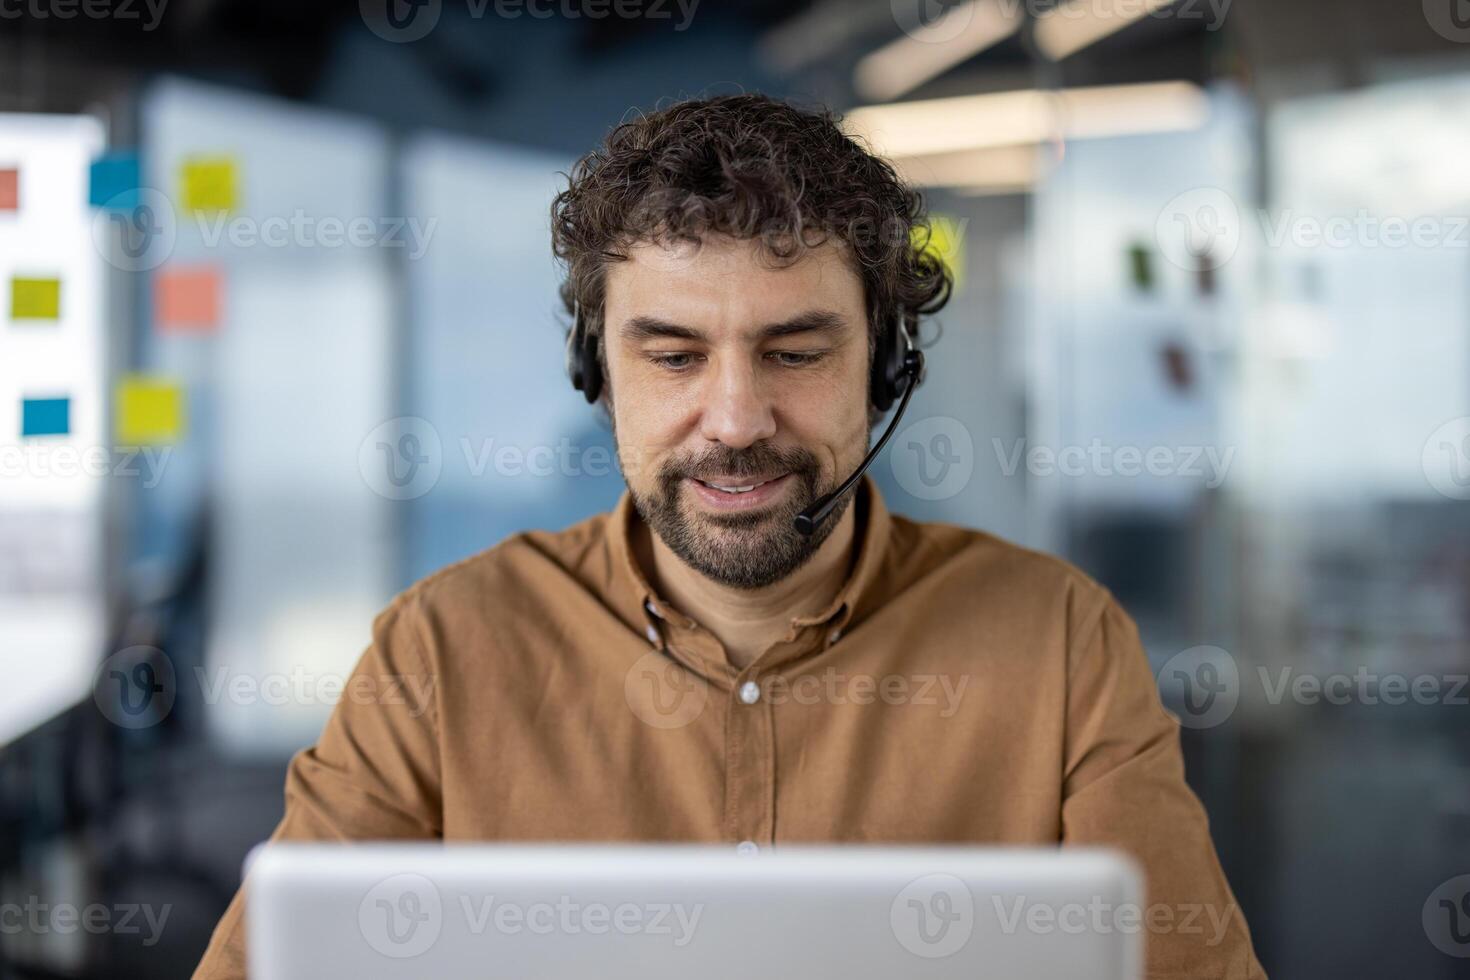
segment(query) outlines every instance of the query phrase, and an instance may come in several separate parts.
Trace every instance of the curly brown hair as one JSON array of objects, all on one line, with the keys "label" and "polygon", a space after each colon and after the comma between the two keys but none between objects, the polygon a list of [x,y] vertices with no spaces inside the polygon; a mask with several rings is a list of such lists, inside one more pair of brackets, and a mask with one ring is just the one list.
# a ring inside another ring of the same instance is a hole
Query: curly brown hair
[{"label": "curly brown hair", "polygon": [[905,184],[890,165],[840,129],[839,117],[827,108],[803,109],[762,94],[750,93],[680,101],[614,127],[602,145],[577,161],[551,207],[553,252],[567,270],[559,295],[569,316],[580,302],[589,332],[601,333],[607,262],[627,259],[625,249],[640,242],[699,242],[708,232],[761,241],[767,254],[778,262],[794,262],[809,248],[835,239],[854,262],[865,286],[871,358],[880,326],[903,312],[904,326],[916,340],[917,316],[938,312],[948,301],[953,286],[950,272],[930,247],[923,195]]}]

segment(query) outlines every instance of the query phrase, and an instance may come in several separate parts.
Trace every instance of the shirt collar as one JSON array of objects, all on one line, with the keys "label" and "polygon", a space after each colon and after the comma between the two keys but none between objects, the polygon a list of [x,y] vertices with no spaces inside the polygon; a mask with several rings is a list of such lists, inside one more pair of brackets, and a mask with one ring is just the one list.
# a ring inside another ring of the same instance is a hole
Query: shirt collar
[{"label": "shirt collar", "polygon": [[[853,506],[857,522],[858,554],[845,583],[828,606],[814,615],[792,618],[793,630],[809,625],[828,623],[841,630],[856,615],[883,601],[875,593],[889,546],[892,518],[876,485],[868,474],[864,474],[854,492]],[[632,542],[635,523],[641,520],[626,487],[609,517],[606,527],[614,597],[625,620],[643,630],[652,615],[688,627],[694,623],[655,593],[637,559]]]}]

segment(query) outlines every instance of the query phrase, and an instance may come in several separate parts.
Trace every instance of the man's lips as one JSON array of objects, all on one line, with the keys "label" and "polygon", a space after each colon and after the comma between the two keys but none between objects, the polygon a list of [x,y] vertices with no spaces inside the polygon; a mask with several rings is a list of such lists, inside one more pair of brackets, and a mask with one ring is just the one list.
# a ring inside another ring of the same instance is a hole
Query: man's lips
[{"label": "man's lips", "polygon": [[793,480],[793,474],[759,478],[747,476],[702,478],[686,477],[686,481],[693,490],[697,498],[711,508],[725,511],[750,509],[764,505],[777,498]]},{"label": "man's lips", "polygon": [[774,474],[765,476],[739,476],[725,477],[721,476],[701,477],[694,478],[708,486],[723,490],[748,490],[779,478],[786,474]]}]

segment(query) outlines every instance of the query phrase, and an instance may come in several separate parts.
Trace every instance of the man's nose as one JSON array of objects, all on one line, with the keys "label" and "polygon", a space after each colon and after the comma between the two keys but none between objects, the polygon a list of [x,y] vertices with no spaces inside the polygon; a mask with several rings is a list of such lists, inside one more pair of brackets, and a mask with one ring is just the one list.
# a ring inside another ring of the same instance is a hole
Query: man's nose
[{"label": "man's nose", "polygon": [[703,397],[701,432],[706,439],[720,442],[737,450],[775,435],[776,427],[769,391],[756,366],[744,358],[722,358],[710,375]]}]

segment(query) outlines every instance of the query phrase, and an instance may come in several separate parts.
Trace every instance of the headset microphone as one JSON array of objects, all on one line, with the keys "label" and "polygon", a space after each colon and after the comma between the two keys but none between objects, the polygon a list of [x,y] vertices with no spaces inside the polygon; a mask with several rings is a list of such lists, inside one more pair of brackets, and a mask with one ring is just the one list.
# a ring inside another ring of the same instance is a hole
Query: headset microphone
[{"label": "headset microphone", "polygon": [[890,375],[890,389],[903,382],[902,395],[893,419],[878,442],[868,453],[858,468],[833,492],[819,499],[793,519],[796,530],[807,537],[813,534],[817,527],[833,513],[834,509],[843,496],[852,490],[895,432],[923,375],[924,358],[922,352],[914,348],[910,336],[900,323],[898,330],[906,344],[901,364],[901,370],[896,377]]}]

